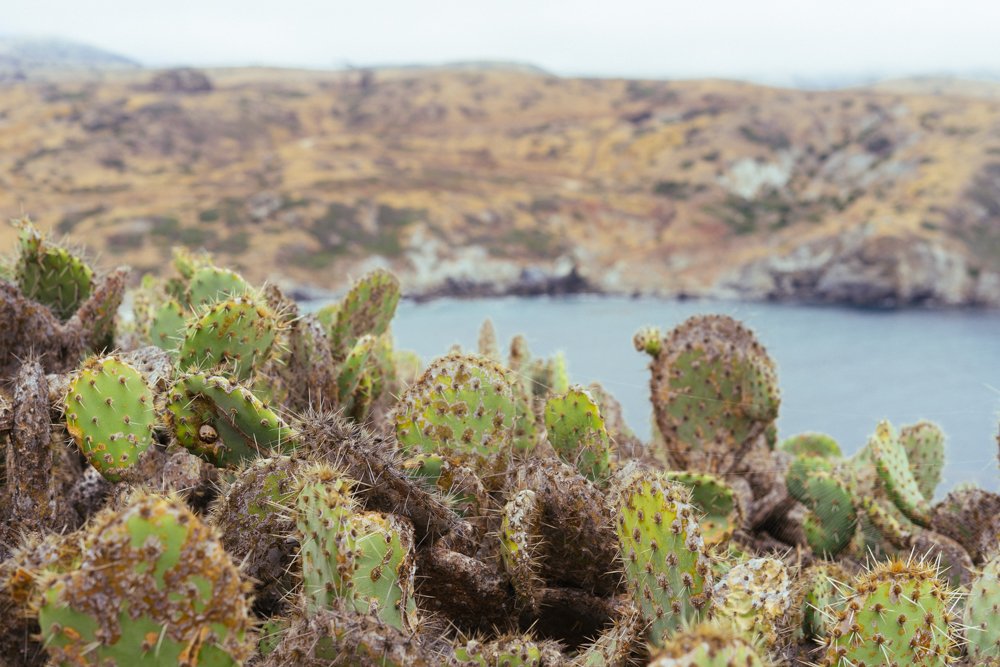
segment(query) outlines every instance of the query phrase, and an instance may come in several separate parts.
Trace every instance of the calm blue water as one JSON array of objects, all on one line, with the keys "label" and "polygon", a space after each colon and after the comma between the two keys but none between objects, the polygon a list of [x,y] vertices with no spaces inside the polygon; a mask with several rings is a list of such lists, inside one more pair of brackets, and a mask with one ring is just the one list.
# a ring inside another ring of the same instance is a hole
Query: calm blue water
[{"label": "calm blue water", "polygon": [[425,304],[401,303],[393,327],[398,347],[415,350],[427,361],[446,353],[454,343],[475,351],[479,326],[487,315],[493,320],[503,350],[512,335],[524,333],[534,356],[547,356],[561,350],[566,356],[571,380],[585,385],[597,379],[621,401],[628,423],[640,438],[649,439],[650,425],[647,356],[633,350],[632,335],[643,325],[658,325],[665,331],[693,314],[725,313],[751,326],[776,363],[782,398],[778,425],[780,438],[811,429],[833,435],[847,454],[863,446],[879,419],[890,419],[897,427],[925,418],[941,424],[949,438],[947,467],[939,495],[961,481],[974,481],[989,490],[998,490],[997,443],[1000,378],[1000,313],[979,311],[883,311],[840,308],[718,302],[686,302],[585,296],[565,298],[514,298],[475,301],[443,300]]}]

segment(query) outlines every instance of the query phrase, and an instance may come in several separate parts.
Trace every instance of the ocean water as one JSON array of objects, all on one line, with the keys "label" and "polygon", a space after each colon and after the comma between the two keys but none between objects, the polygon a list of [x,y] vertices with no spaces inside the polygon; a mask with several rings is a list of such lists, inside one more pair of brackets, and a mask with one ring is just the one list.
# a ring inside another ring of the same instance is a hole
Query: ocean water
[{"label": "ocean water", "polygon": [[833,435],[847,455],[864,445],[880,419],[889,419],[896,427],[925,419],[939,423],[947,435],[947,464],[938,495],[962,481],[974,481],[987,490],[1000,491],[997,457],[998,411],[1000,407],[1000,312],[964,310],[878,310],[774,304],[660,300],[581,296],[554,298],[509,298],[486,300],[440,300],[422,304],[401,302],[393,326],[397,347],[415,350],[426,362],[446,353],[454,343],[475,351],[482,319],[492,318],[503,350],[513,334],[525,334],[533,356],[548,356],[560,350],[565,354],[571,381],[586,385],[597,380],[621,401],[627,422],[642,440],[650,438],[650,417],[648,356],[635,351],[631,337],[643,325],[656,325],[665,331],[694,314],[715,313],[730,315],[752,328],[776,364],[782,397],[778,422],[779,439],[810,430]]}]

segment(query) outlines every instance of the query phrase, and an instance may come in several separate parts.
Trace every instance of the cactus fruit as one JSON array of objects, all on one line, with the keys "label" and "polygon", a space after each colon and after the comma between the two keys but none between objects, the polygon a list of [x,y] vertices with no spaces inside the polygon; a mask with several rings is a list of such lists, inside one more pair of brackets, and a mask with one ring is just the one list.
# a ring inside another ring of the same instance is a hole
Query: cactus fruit
[{"label": "cactus fruit", "polygon": [[954,625],[955,596],[938,577],[935,567],[912,558],[904,561],[896,559],[878,564],[856,579],[843,604],[830,623],[830,631],[825,641],[823,667],[853,667],[863,664],[874,667],[945,665],[952,663],[951,653],[957,644]]},{"label": "cactus fruit", "polygon": [[745,514],[738,495],[720,478],[708,474],[690,473],[678,471],[668,471],[663,474],[670,480],[683,484],[691,489],[691,499],[693,503],[703,515],[700,524],[705,547],[724,547],[729,541],[735,530],[741,526]]},{"label": "cactus fruit", "polygon": [[963,613],[963,620],[967,633],[967,648],[969,656],[975,660],[1000,657],[1000,558],[995,558],[986,563],[974,581],[968,595]]},{"label": "cactus fruit", "polygon": [[278,331],[278,320],[263,300],[240,296],[211,305],[201,314],[188,322],[180,352],[180,364],[186,368],[197,367],[204,370],[228,367],[239,381],[252,377],[254,370],[268,359]]},{"label": "cactus fruit", "polygon": [[843,456],[840,448],[834,439],[824,434],[818,433],[804,433],[784,440],[778,447],[779,450],[788,452],[797,457],[804,456],[824,458],[837,458]]},{"label": "cactus fruit", "polygon": [[510,446],[515,412],[512,390],[504,375],[504,369],[484,358],[453,353],[434,361],[420,379],[404,393],[394,411],[397,438],[404,451],[409,452],[415,448],[426,453],[453,455],[473,454],[485,458]]},{"label": "cactus fruit", "polygon": [[926,421],[922,421],[914,425],[904,427],[900,430],[899,439],[907,455],[911,472],[921,493],[927,501],[932,501],[937,487],[941,480],[945,461],[945,436],[939,426]]},{"label": "cactus fruit", "polygon": [[579,385],[572,385],[565,394],[550,398],[545,405],[545,423],[549,442],[563,460],[577,467],[584,475],[593,480],[606,477],[610,471],[611,459],[611,444],[597,403],[592,395]]},{"label": "cactus fruit", "polygon": [[120,512],[106,512],[90,527],[87,545],[74,569],[50,576],[45,582],[37,617],[52,661],[75,667],[110,664],[151,665],[186,664],[224,665],[239,664],[249,653],[243,637],[250,623],[238,570],[210,530],[179,501],[157,496],[139,496]]},{"label": "cactus fruit", "polygon": [[793,580],[782,562],[773,558],[754,558],[733,566],[715,585],[713,595],[713,613],[716,620],[730,623],[743,635],[760,641],[767,646],[773,646],[788,624],[789,616],[794,612],[793,603],[795,596]]},{"label": "cactus fruit", "polygon": [[175,299],[171,298],[162,303],[153,315],[149,330],[149,339],[155,345],[176,355],[180,354],[178,350],[181,343],[187,323],[187,312]]},{"label": "cactus fruit", "polygon": [[[662,339],[659,352],[652,359],[651,397],[659,430],[666,443],[666,453],[673,468],[718,473],[732,470],[777,417],[779,399],[773,362],[751,332],[728,316],[696,316],[679,325]],[[643,338],[641,347],[643,351],[658,347]]]},{"label": "cactus fruit", "polygon": [[355,344],[360,337],[367,334],[378,336],[385,332],[394,315],[400,296],[400,285],[394,274],[380,268],[367,274],[355,282],[348,293],[337,306],[334,312],[328,314],[327,318],[333,321],[330,330],[331,346],[336,353],[346,354]]},{"label": "cactus fruit", "polygon": [[93,272],[81,259],[47,241],[26,217],[19,221],[11,221],[19,228],[20,250],[16,268],[16,279],[23,295],[49,307],[62,322],[67,321],[91,293]]},{"label": "cactus fruit", "polygon": [[670,481],[661,474],[634,469],[622,471],[616,480],[612,497],[613,520],[618,533],[625,570],[634,601],[642,611],[648,624],[647,635],[651,643],[661,648],[670,634],[682,623],[701,619],[708,612],[713,592],[713,577],[698,524],[698,511],[691,502],[690,492],[685,486]]},{"label": "cactus fruit", "polygon": [[196,270],[190,277],[187,293],[187,301],[192,309],[198,309],[224,299],[244,295],[250,288],[249,284],[238,274],[230,270],[211,266],[205,266]]},{"label": "cactus fruit", "polygon": [[118,357],[109,356],[89,359],[72,378],[64,402],[67,429],[89,462],[111,481],[118,481],[124,471],[135,465],[140,455],[152,444],[155,425],[154,395],[139,372]]},{"label": "cactus fruit", "polygon": [[809,457],[795,460],[786,476],[786,485],[790,494],[805,505],[808,511],[803,520],[803,528],[810,547],[818,555],[837,555],[849,545],[854,534],[857,516],[848,487],[833,474],[831,465],[824,459]]},{"label": "cactus fruit", "polygon": [[666,644],[663,651],[659,653],[648,663],[648,667],[765,667],[768,663],[761,659],[751,642],[728,628],[709,623],[703,623],[679,633]]},{"label": "cactus fruit", "polygon": [[842,608],[843,596],[840,592],[849,580],[849,574],[835,563],[823,562],[807,568],[800,577],[803,589],[801,634],[805,638],[820,641],[830,632],[833,615]]},{"label": "cactus fruit", "polygon": [[531,608],[537,611],[540,607],[542,582],[538,572],[539,568],[539,544],[543,511],[535,492],[530,489],[524,489],[517,492],[504,507],[501,535],[501,557],[504,568],[509,575],[520,605]]},{"label": "cactus fruit", "polygon": [[185,447],[218,467],[237,466],[244,461],[268,455],[270,451],[289,451],[296,447],[296,435],[273,410],[269,408],[247,388],[224,377],[200,373],[190,373],[180,377],[168,393],[165,413],[176,438]]},{"label": "cactus fruit", "polygon": [[906,451],[900,443],[898,434],[889,422],[883,421],[878,424],[875,434],[869,440],[872,458],[875,462],[879,478],[886,493],[905,516],[918,525],[925,527],[929,525],[930,517],[930,505],[921,492],[910,470]]}]

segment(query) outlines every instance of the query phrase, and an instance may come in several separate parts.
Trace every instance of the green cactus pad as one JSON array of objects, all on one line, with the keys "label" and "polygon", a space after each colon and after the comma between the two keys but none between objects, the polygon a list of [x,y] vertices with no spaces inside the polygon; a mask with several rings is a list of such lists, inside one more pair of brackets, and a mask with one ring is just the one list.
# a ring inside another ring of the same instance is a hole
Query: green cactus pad
[{"label": "green cactus pad", "polygon": [[724,626],[705,623],[680,632],[666,644],[663,651],[653,657],[647,667],[765,667],[768,663],[762,660],[751,642]]},{"label": "green cactus pad", "polygon": [[824,562],[810,567],[801,575],[800,580],[804,590],[801,635],[806,639],[820,640],[826,636],[830,630],[835,614],[842,609],[843,597],[841,592],[850,580],[850,575],[837,564]]},{"label": "green cactus pad", "polygon": [[150,340],[153,344],[178,356],[181,342],[183,340],[189,314],[176,299],[170,298],[157,308],[150,323],[149,336]]},{"label": "green cactus pad", "polygon": [[249,626],[248,611],[238,570],[208,527],[179,501],[155,496],[140,496],[121,511],[103,514],[88,530],[87,546],[77,569],[49,578],[38,616],[49,654],[54,663],[77,666],[114,664],[156,667],[185,664],[219,667],[240,664],[250,651],[243,638]]},{"label": "green cactus pad", "polygon": [[948,665],[952,662],[951,652],[957,645],[953,627],[955,599],[945,583],[939,579],[935,568],[912,557],[907,560],[895,560],[875,565],[872,570],[856,579],[843,605],[830,623],[830,631],[825,641],[823,664],[832,667],[853,667],[863,664],[873,667]]},{"label": "green cactus pad", "polygon": [[546,403],[544,416],[549,442],[563,460],[575,466],[586,476],[592,480],[603,478],[609,473],[611,462],[611,444],[597,402],[591,394],[579,385],[573,385],[565,394],[551,398]]},{"label": "green cactus pad", "polygon": [[181,376],[167,395],[166,415],[180,444],[218,467],[237,466],[245,461],[265,456],[271,451],[292,451],[296,446],[296,435],[273,410],[269,408],[247,388],[224,377],[198,373]]},{"label": "green cactus pad", "polygon": [[72,376],[64,402],[67,429],[89,462],[109,480],[118,481],[123,472],[135,465],[139,457],[152,444],[155,425],[154,395],[142,376],[135,368],[113,356],[90,359]]},{"label": "green cactus pad", "polygon": [[843,456],[840,447],[832,437],[819,433],[805,433],[788,438],[778,445],[778,450],[788,452],[798,457],[803,456],[826,458],[834,458]]},{"label": "green cactus pad", "polygon": [[715,584],[713,596],[713,612],[717,620],[729,622],[744,636],[758,640],[767,646],[774,646],[793,606],[794,596],[793,581],[784,565],[774,558],[754,558],[734,566]]},{"label": "green cactus pad", "polygon": [[180,363],[183,368],[197,367],[206,370],[225,366],[231,369],[239,381],[251,378],[256,367],[268,359],[278,331],[278,323],[275,316],[263,301],[247,297],[236,297],[212,305],[199,316],[188,322],[180,352]]},{"label": "green cactus pad", "polygon": [[809,457],[795,460],[786,476],[786,483],[789,493],[805,505],[808,510],[803,526],[809,545],[817,555],[836,555],[842,552],[850,543],[855,531],[857,516],[848,486],[831,472],[832,466],[824,459]]},{"label": "green cactus pad", "polygon": [[67,321],[92,292],[93,271],[80,259],[47,241],[28,219],[13,222],[19,229],[20,251],[16,267],[16,280],[23,295],[49,307],[60,320]]},{"label": "green cactus pad", "polygon": [[668,471],[663,474],[670,480],[683,484],[691,489],[691,500],[703,515],[700,524],[705,547],[723,547],[728,543],[734,532],[742,523],[744,514],[743,509],[735,492],[720,478],[711,475],[678,471]]},{"label": "green cactus pad", "polygon": [[341,404],[345,403],[357,389],[376,340],[372,335],[364,335],[359,338],[349,352],[345,361],[341,364],[337,380],[338,394],[338,399]]},{"label": "green cactus pad", "polygon": [[648,625],[647,636],[652,644],[662,646],[670,634],[682,623],[700,619],[708,613],[713,592],[710,562],[706,555],[698,521],[699,512],[692,503],[689,489],[654,472],[636,471],[616,480],[611,502],[614,522],[618,535],[627,578],[634,602],[642,611]]},{"label": "green cactus pad", "polygon": [[394,316],[397,305],[401,295],[398,279],[390,272],[377,268],[356,281],[348,293],[339,304],[335,312],[331,312],[320,318],[331,320],[331,346],[336,353],[346,354],[355,344],[361,336],[368,334],[377,336],[385,332]]},{"label": "green cactus pad", "polygon": [[212,304],[217,301],[246,294],[251,286],[238,274],[230,270],[211,266],[206,266],[196,270],[190,278],[187,294],[187,300],[191,308],[198,309]]},{"label": "green cactus pad", "polygon": [[734,468],[777,416],[780,403],[773,362],[751,332],[730,317],[713,315],[692,317],[669,333],[662,341],[662,352],[652,359],[651,397],[657,424],[666,444],[665,452],[674,468],[710,472],[726,472]]},{"label": "green cactus pad", "polygon": [[875,434],[869,440],[872,457],[876,464],[878,475],[887,494],[905,516],[918,525],[925,527],[930,523],[930,505],[921,492],[911,472],[905,449],[900,443],[895,429],[885,420],[878,424]]},{"label": "green cactus pad", "polygon": [[407,453],[415,448],[425,453],[454,454],[461,455],[467,453],[487,457],[510,446],[515,414],[515,407],[511,388],[504,375],[504,369],[484,358],[454,353],[434,361],[420,379],[404,393],[394,411],[397,439]]},{"label": "green cactus pad", "polygon": [[900,431],[899,440],[906,452],[911,472],[921,493],[928,502],[932,501],[937,487],[940,483],[945,462],[945,436],[940,427],[929,422],[922,421],[915,425],[903,427]]},{"label": "green cactus pad", "polygon": [[1000,557],[995,557],[984,565],[979,575],[972,584],[963,613],[963,621],[967,629],[968,653],[973,660],[981,660],[1000,656]]},{"label": "green cactus pad", "polygon": [[413,527],[407,519],[391,514],[387,515],[375,512],[361,512],[351,517],[351,525],[358,533],[355,543],[355,573],[352,579],[354,586],[354,606],[357,611],[378,617],[389,625],[408,632],[415,632],[418,625],[414,594],[415,565]]},{"label": "green cactus pad", "polygon": [[173,262],[174,267],[182,277],[185,284],[191,279],[198,270],[206,267],[210,267],[214,265],[212,254],[202,251],[196,254],[191,252],[188,248],[181,246],[172,248]]},{"label": "green cactus pad", "polygon": [[304,475],[295,496],[295,522],[300,535],[300,558],[304,581],[303,585],[309,612],[313,613],[322,609],[343,609],[347,600],[354,601],[354,577],[357,569],[355,549],[357,534],[352,528],[351,519],[355,506],[349,482],[327,467],[318,467]]},{"label": "green cactus pad", "polygon": [[542,508],[534,491],[530,489],[524,489],[517,492],[504,508],[501,532],[501,560],[517,595],[519,604],[538,610],[541,600],[542,581],[539,573],[540,567],[538,546],[542,530]]}]

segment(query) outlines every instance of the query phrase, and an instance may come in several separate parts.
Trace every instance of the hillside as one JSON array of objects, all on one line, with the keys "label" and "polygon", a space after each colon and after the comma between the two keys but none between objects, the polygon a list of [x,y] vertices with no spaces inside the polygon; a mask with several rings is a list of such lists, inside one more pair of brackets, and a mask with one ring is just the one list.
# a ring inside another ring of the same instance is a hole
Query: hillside
[{"label": "hillside", "polygon": [[[890,304],[923,303],[1000,305],[1000,100],[971,86],[905,84],[830,92],[789,91],[727,81],[644,81],[561,79],[524,68],[468,67],[341,72],[241,69],[162,73],[144,71],[0,84],[0,216],[28,214],[43,227],[85,243],[107,265],[126,262],[141,271],[158,271],[173,245],[204,246],[257,282],[267,279],[334,291],[372,265],[391,266],[411,294],[518,292],[570,289]],[[11,246],[15,230],[1,227],[0,246]]]}]

